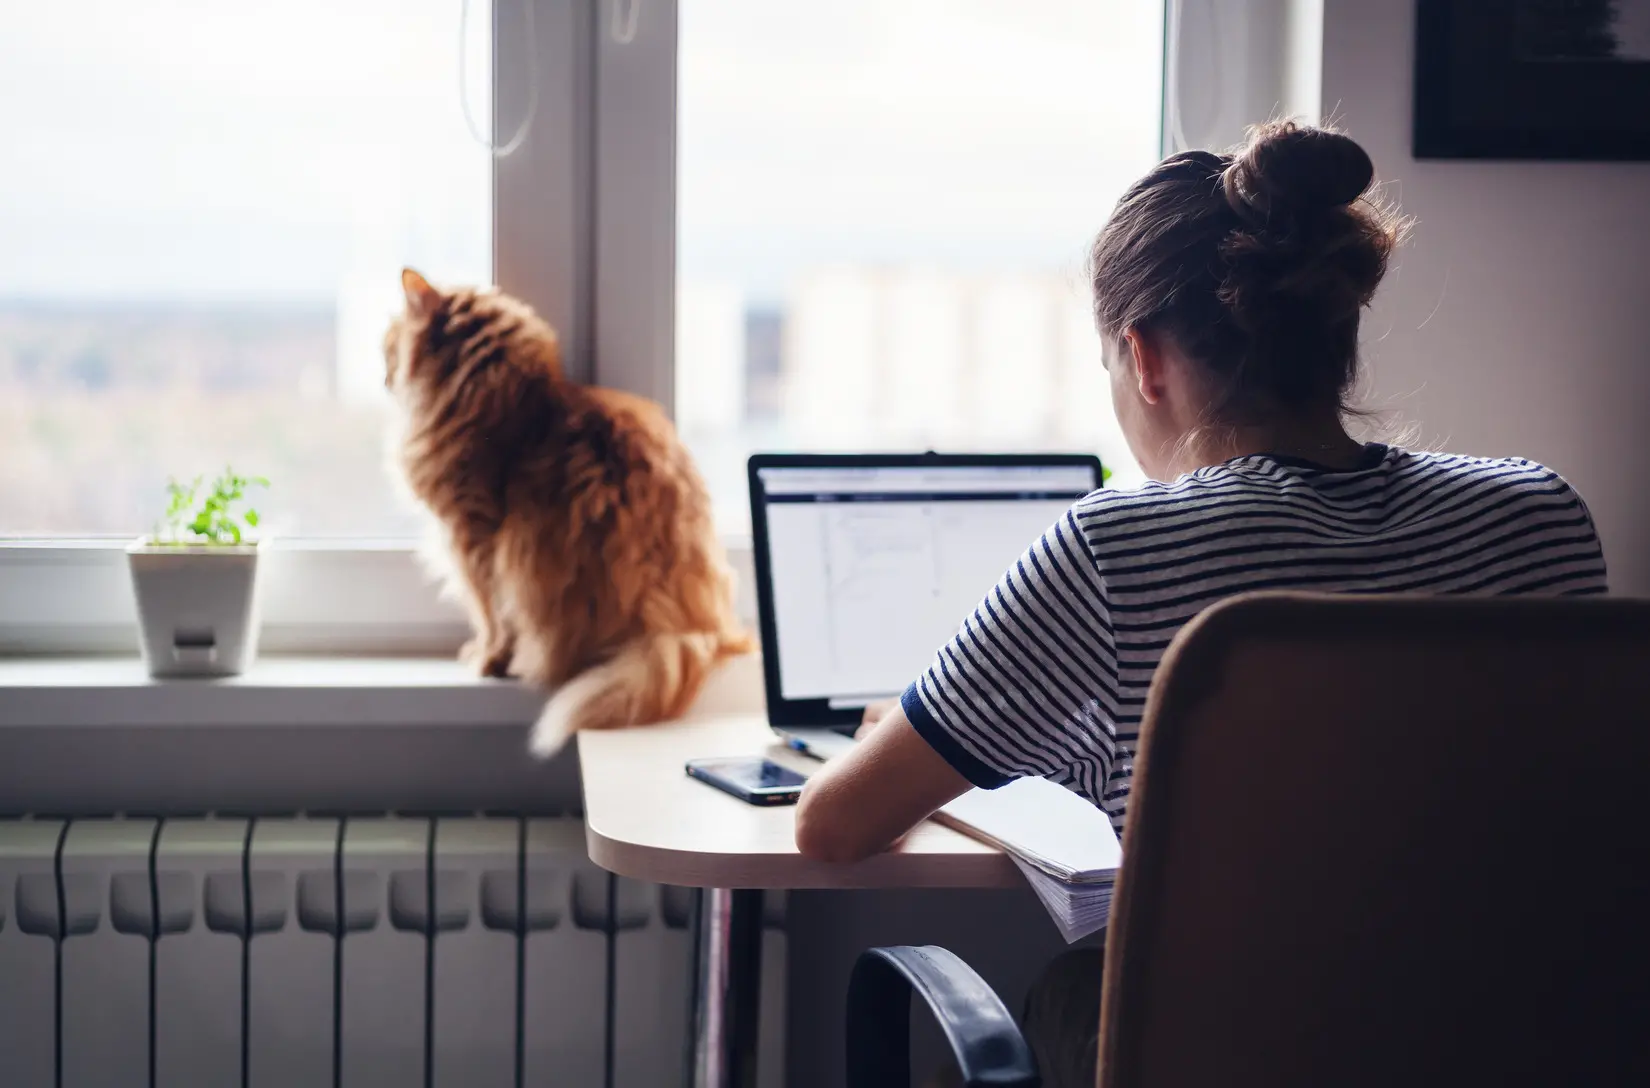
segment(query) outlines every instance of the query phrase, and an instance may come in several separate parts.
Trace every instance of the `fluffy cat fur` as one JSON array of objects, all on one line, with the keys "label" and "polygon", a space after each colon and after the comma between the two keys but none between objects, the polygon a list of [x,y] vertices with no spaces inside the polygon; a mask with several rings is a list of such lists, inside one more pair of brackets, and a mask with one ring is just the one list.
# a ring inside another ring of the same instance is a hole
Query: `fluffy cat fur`
[{"label": "fluffy cat fur", "polygon": [[725,658],[754,648],[734,615],[731,572],[714,531],[707,489],[669,420],[656,404],[635,395],[566,381],[556,334],[529,306],[495,289],[439,289],[411,269],[402,272],[406,308],[385,333],[386,379],[398,418],[390,456],[414,496],[433,514],[442,529],[448,581],[470,612],[474,635],[460,656],[486,676],[516,675],[552,693],[531,734],[531,751],[547,757],[580,729],[617,727],[676,718],[690,706],[708,674]]}]

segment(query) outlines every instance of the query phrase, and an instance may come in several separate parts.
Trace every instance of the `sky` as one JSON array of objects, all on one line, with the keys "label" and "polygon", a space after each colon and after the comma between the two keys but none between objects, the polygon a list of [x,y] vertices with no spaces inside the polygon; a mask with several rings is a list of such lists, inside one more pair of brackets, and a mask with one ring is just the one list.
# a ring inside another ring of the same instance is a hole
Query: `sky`
[{"label": "sky", "polygon": [[[103,296],[194,300],[327,301],[358,249],[391,245],[454,276],[486,276],[490,269],[490,160],[464,127],[458,88],[459,0],[140,0],[0,0],[0,203],[0,295]],[[486,38],[473,37],[472,97],[480,124],[489,124]],[[471,24],[484,33],[491,9],[482,1]]]},{"label": "sky", "polygon": [[1016,265],[1042,270],[1076,264],[1122,190],[1158,159],[1161,6],[1142,0],[839,0],[826,4],[788,0],[687,0],[680,19],[680,261],[685,276],[740,280],[759,293],[781,286],[800,262],[871,259],[928,262],[947,266]]},{"label": "sky", "polygon": [[[0,297],[274,303],[330,301],[352,268],[392,253],[445,279],[487,279],[490,257],[490,156],[467,132],[460,107],[459,49],[470,49],[469,97],[480,124],[487,125],[486,2],[473,4],[469,41],[459,39],[460,0],[141,0],[0,0],[0,266]],[[971,267],[1074,267],[1122,188],[1156,159],[1161,5],[1141,0],[681,0],[679,256],[683,278],[736,284],[754,297],[779,297],[796,276],[823,263],[895,261]]]}]

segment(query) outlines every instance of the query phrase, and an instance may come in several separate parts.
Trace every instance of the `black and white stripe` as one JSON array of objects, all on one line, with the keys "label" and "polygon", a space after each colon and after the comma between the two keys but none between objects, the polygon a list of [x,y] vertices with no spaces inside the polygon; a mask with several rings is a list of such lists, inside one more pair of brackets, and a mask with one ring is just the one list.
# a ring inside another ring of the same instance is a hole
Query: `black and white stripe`
[{"label": "black and white stripe", "polygon": [[1006,574],[901,700],[916,729],[972,783],[990,788],[1016,777],[1041,775],[1067,784],[1101,806],[1122,829],[1145,695],[1161,656],[1179,629],[1207,606],[1241,592],[1280,588],[1355,593],[1602,595],[1607,590],[1603,553],[1589,514],[1578,494],[1554,472],[1532,461],[1481,459],[1371,446],[1364,465],[1346,472],[1270,455],[1252,455],[1132,491],[1098,491],[1078,501]]}]

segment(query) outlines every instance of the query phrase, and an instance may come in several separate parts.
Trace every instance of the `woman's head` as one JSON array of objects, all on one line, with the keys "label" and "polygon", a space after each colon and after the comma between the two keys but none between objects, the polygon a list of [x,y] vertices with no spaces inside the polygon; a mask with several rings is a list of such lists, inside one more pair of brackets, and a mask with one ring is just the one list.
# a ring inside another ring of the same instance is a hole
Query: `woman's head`
[{"label": "woman's head", "polygon": [[1334,131],[1279,122],[1252,129],[1247,144],[1227,155],[1195,150],[1170,156],[1126,192],[1094,244],[1091,263],[1095,311],[1113,381],[1114,405],[1136,455],[1151,475],[1162,475],[1173,459],[1171,450],[1205,427],[1289,428],[1338,419],[1356,377],[1359,317],[1375,293],[1402,228],[1394,213],[1365,198],[1373,183],[1373,164],[1359,144]]}]

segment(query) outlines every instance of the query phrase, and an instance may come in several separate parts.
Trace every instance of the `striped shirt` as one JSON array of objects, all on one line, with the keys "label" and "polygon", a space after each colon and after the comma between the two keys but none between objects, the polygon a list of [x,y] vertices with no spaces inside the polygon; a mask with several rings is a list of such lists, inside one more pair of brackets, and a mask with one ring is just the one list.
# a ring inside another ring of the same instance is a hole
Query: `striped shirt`
[{"label": "striped shirt", "polygon": [[1357,593],[1516,594],[1601,594],[1607,590],[1603,553],[1589,514],[1578,494],[1553,471],[1527,460],[1487,460],[1371,445],[1358,467],[1341,471],[1273,455],[1250,455],[1131,491],[1099,490],[1079,500],[1004,576],[901,700],[916,730],[962,775],[979,787],[994,788],[1021,776],[1042,776],[1061,782],[1104,809],[1121,831],[1129,793],[1135,748],[1148,687],[1163,653],[1179,629],[1206,607],[1240,592],[1286,589]]}]

